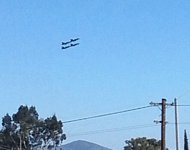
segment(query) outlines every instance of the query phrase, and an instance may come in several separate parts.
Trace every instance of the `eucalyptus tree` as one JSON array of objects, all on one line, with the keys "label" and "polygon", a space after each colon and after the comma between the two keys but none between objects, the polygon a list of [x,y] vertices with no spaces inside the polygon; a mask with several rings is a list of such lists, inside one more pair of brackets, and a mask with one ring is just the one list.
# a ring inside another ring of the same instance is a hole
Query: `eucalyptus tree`
[{"label": "eucalyptus tree", "polygon": [[5,115],[2,120],[2,128],[0,132],[0,144],[10,149],[24,149],[29,150],[34,147],[48,147],[46,148],[54,147],[58,146],[65,138],[66,140],[66,136],[63,132],[63,125],[61,121],[58,121],[56,116],[50,117],[44,120],[45,119],[40,119],[35,107],[33,106],[30,107],[21,105],[19,108],[17,113],[12,115],[12,117],[8,114]]}]

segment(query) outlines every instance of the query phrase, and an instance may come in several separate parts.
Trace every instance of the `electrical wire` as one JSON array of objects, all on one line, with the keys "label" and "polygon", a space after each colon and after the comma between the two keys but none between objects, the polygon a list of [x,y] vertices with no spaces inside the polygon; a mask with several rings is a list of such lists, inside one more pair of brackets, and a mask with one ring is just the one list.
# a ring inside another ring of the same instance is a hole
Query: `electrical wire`
[{"label": "electrical wire", "polygon": [[[190,106],[190,105],[176,105],[177,106]],[[175,105],[174,105],[174,106],[175,106]]]},{"label": "electrical wire", "polygon": [[190,92],[190,89],[186,91],[176,98],[179,99],[183,96]]},{"label": "electrical wire", "polygon": [[119,114],[133,111],[138,110],[144,109],[149,107],[153,107],[151,106],[143,106],[145,107],[140,107],[126,110],[114,112],[105,114],[98,115],[87,117],[75,119],[61,122],[64,123],[68,123],[80,121],[92,119],[103,117],[108,116]]},{"label": "electrical wire", "polygon": [[86,132],[77,133],[69,134],[68,132],[67,137],[69,137],[79,136],[86,135],[99,134],[111,132],[115,132],[127,130],[132,130],[136,129],[145,128],[159,126],[158,124],[144,124],[146,125],[131,126],[127,127],[115,128],[102,130],[98,130]]},{"label": "electrical wire", "polygon": [[[190,124],[190,122],[179,122],[181,123],[177,123],[179,124]],[[168,122],[167,124],[176,124],[176,123],[172,123]]]}]

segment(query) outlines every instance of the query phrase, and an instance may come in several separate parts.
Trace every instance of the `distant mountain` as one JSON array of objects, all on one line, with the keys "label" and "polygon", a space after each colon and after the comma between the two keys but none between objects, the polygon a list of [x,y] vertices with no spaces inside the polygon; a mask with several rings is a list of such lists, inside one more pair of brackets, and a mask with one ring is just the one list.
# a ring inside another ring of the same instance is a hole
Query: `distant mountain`
[{"label": "distant mountain", "polygon": [[95,144],[90,142],[79,140],[77,141],[76,141],[60,146],[59,149],[66,150],[111,150],[111,149]]}]

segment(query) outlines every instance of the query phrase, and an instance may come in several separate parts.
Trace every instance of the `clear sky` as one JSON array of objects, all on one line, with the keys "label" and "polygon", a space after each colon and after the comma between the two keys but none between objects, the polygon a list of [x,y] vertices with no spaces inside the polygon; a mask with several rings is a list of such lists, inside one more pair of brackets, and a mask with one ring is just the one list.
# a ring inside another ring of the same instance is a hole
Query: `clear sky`
[{"label": "clear sky", "polygon": [[[184,0],[76,0],[19,0],[15,1],[9,0],[0,0],[0,7],[0,105],[1,109],[0,118],[8,113],[11,115],[17,112],[19,105],[35,106],[41,118],[51,117],[55,113],[59,120],[64,121],[134,108],[145,106],[149,105],[150,101],[160,103],[162,98],[166,98],[168,103],[173,102],[174,98],[179,97],[178,104],[190,104],[190,93],[183,93],[190,89],[190,0]],[[86,140],[92,142],[117,150],[122,150],[125,145],[125,140],[130,140],[131,138],[144,137],[160,139],[160,124],[146,128],[140,128],[139,125],[145,125],[149,124],[154,125],[154,120],[160,120],[161,113],[157,106],[146,109],[105,117],[83,121],[64,124],[64,131],[67,135],[66,143],[78,140]],[[175,129],[173,124],[167,124],[167,146],[171,149],[175,149]],[[179,107],[179,122],[190,122],[190,107]],[[65,42],[78,37],[80,45],[63,50],[61,48],[61,42]],[[187,134],[190,133],[190,126],[187,124],[180,124],[180,141],[181,149],[183,149],[183,131],[187,128]],[[168,107],[167,112],[167,121],[174,124],[174,107]],[[101,133],[97,132],[101,129]],[[115,132],[107,132],[111,130]]]}]

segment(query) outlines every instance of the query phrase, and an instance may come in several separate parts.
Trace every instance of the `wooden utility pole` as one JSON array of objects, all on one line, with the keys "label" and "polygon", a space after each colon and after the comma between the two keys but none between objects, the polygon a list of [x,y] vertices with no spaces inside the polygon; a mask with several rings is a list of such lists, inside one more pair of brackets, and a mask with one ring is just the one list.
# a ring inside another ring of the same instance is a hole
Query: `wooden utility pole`
[{"label": "wooden utility pole", "polygon": [[175,97],[174,101],[175,107],[175,121],[176,135],[176,150],[179,150],[179,144],[178,131],[178,122],[177,109],[177,100]]},{"label": "wooden utility pole", "polygon": [[173,105],[173,102],[172,104],[168,104],[166,103],[166,99],[163,98],[162,101],[162,103],[155,103],[151,102],[150,105],[155,106],[157,106],[161,105],[162,107],[162,120],[160,121],[155,121],[153,122],[160,123],[161,123],[161,150],[166,150],[165,146],[166,144],[166,137],[165,139],[166,135],[165,137],[166,133],[166,106],[171,105]]},{"label": "wooden utility pole", "polygon": [[165,150],[165,132],[166,118],[166,99],[162,99],[162,114],[161,129],[161,150]]}]

